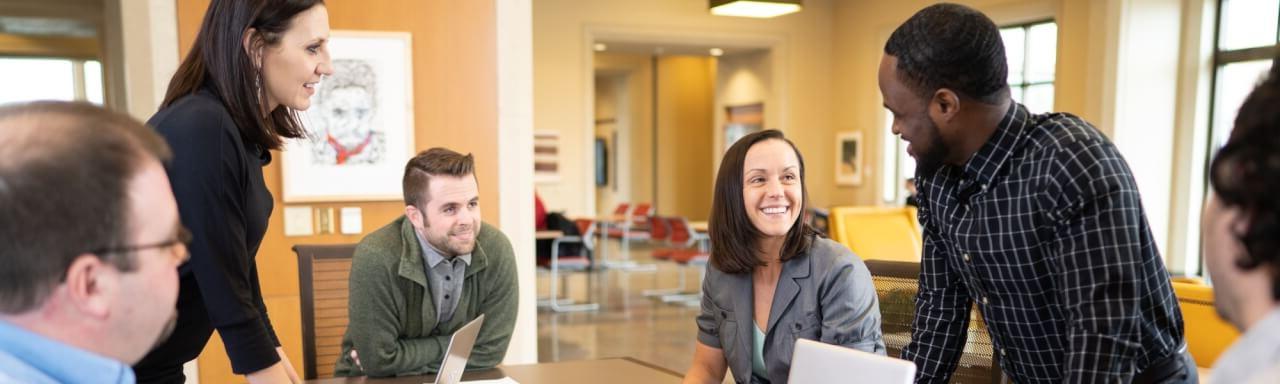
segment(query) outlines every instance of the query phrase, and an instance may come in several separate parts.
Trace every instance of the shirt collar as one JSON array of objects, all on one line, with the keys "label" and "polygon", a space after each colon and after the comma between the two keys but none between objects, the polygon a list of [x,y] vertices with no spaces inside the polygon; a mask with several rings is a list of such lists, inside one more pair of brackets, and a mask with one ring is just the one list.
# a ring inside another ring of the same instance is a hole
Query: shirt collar
[{"label": "shirt collar", "polygon": [[1019,103],[1011,101],[1009,107],[996,130],[980,150],[973,155],[965,164],[962,170],[962,174],[967,183],[962,183],[962,190],[973,184],[983,187],[988,186],[1002,166],[1013,154],[1030,121],[1031,114]]},{"label": "shirt collar", "polygon": [[[23,363],[58,382],[83,382],[135,383],[135,377],[131,368],[121,362],[61,343],[0,320],[0,355],[9,354],[18,359]],[[38,378],[28,378],[34,381]]]},{"label": "shirt collar", "polygon": [[[424,258],[428,268],[435,268],[440,263],[446,261],[446,258],[436,249],[426,241],[422,234],[415,230],[414,232],[423,251]],[[470,266],[472,258],[472,254],[468,253],[463,255],[456,256],[456,258],[460,258],[466,265]]]}]

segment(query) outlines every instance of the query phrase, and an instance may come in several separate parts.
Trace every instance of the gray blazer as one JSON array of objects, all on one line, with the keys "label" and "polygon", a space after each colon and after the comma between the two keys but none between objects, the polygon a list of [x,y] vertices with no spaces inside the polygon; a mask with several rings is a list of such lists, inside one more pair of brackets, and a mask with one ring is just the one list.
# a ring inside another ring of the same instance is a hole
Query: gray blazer
[{"label": "gray blazer", "polygon": [[[815,238],[809,251],[784,263],[775,293],[765,333],[764,360],[770,383],[786,383],[796,339],[803,338],[884,355],[885,351],[881,329],[881,319],[876,292],[869,272],[863,261],[842,245],[828,239]],[[708,264],[703,285],[702,311],[697,317],[698,341],[707,346],[722,350],[736,383],[752,383],[753,292],[751,274],[726,274]]]}]

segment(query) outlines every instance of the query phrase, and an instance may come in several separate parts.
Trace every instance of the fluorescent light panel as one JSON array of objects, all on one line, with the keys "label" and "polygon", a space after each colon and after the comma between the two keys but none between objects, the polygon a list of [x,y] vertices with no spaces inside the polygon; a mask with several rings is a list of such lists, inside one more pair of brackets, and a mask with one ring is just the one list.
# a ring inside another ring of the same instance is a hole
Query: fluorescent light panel
[{"label": "fluorescent light panel", "polygon": [[799,4],[764,1],[739,0],[716,6],[711,8],[711,13],[715,15],[724,16],[746,17],[759,18],[770,18],[797,12],[802,9]]}]

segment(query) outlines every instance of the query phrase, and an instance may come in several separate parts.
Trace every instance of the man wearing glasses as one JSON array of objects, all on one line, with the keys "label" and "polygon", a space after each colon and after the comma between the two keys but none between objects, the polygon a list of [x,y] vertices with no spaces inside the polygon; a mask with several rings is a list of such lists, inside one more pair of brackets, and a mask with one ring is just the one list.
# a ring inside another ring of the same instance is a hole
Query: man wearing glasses
[{"label": "man wearing glasses", "polygon": [[172,329],[178,288],[177,267],[187,256],[185,244],[189,239],[179,222],[178,212],[162,162],[171,157],[164,141],[144,125],[128,117],[85,104],[42,102],[0,107],[0,185],[0,288],[0,383],[134,383],[134,375],[129,365],[137,361]]}]

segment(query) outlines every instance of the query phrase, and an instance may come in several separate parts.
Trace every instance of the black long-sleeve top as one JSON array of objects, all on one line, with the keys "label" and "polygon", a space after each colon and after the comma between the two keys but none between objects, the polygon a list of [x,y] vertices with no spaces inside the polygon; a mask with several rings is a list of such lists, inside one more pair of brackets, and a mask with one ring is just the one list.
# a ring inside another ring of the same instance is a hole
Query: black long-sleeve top
[{"label": "black long-sleeve top", "polygon": [[139,383],[183,382],[182,364],[199,356],[215,328],[224,342],[234,373],[245,374],[263,369],[280,361],[275,348],[280,345],[267,314],[261,293],[255,257],[265,233],[274,199],[265,185],[261,169],[271,161],[270,152],[258,145],[246,142],[221,101],[212,91],[205,89],[177,100],[147,121],[166,139],[175,156],[166,168],[179,209],[182,223],[195,235],[189,249],[191,260],[179,267],[180,285],[177,326],[172,336],[155,348],[134,367]]}]

